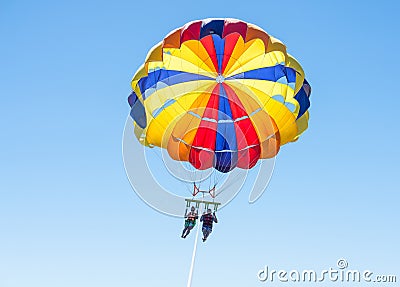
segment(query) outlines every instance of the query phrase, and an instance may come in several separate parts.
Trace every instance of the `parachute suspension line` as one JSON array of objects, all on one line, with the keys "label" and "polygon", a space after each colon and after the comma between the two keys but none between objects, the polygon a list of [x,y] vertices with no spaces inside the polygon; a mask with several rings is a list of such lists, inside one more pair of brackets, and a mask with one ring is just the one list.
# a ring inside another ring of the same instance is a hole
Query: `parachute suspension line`
[{"label": "parachute suspension line", "polygon": [[213,179],[214,177],[213,181],[214,185],[213,183],[213,187],[216,187],[220,181],[222,177],[220,176],[222,175],[220,175],[218,170],[214,169],[213,174]]},{"label": "parachute suspension line", "polygon": [[[151,151],[152,149],[152,154],[155,154],[160,160],[160,162],[164,162],[164,161],[162,157],[159,153],[160,151],[162,154],[161,148],[155,147],[157,148],[152,148]],[[187,190],[189,194],[190,192],[191,194],[190,188],[186,185],[188,184],[183,184]],[[164,167],[166,168],[165,165]]]},{"label": "parachute suspension line", "polygon": [[215,196],[215,191],[217,183],[215,178],[216,172],[215,168],[212,173],[214,173],[210,175],[210,180],[209,189],[211,197],[214,198]]},{"label": "parachute suspension line", "polygon": [[215,173],[215,178],[214,182],[217,184],[219,183],[224,176],[224,174],[216,170]]},{"label": "parachute suspension line", "polygon": [[[196,170],[188,161],[187,163],[190,175],[190,179],[192,182],[196,182],[197,180],[196,176],[197,172],[196,174]],[[190,186],[185,185],[186,187],[190,189]],[[193,196],[193,191],[191,190],[190,191],[190,192]]]},{"label": "parachute suspension line", "polygon": [[[186,167],[189,172],[189,176],[190,175],[189,179],[191,182],[195,182],[196,180],[196,173],[194,167],[188,162],[187,161],[186,166]],[[190,185],[186,184],[188,183],[186,181],[184,185],[188,192],[189,193],[193,196],[193,191],[190,186]]]},{"label": "parachute suspension line", "polygon": [[[189,170],[192,183],[193,182],[197,182],[198,180],[197,178],[198,174],[197,169],[188,161],[187,163],[191,170]],[[183,107],[179,101],[176,101],[181,108],[186,111],[185,114],[189,114],[191,111],[190,109],[188,110],[187,111],[185,107]],[[192,116],[187,126],[191,126],[192,123],[195,118],[196,117]],[[179,112],[181,111],[177,111],[177,114],[181,113]],[[196,165],[196,158],[194,164]],[[198,67],[198,70],[200,70],[200,67]],[[192,146],[190,145],[186,145],[190,147]],[[175,96],[174,99],[176,98]],[[172,104],[171,106],[173,106]],[[199,44],[200,46],[200,43]],[[175,95],[175,92],[174,93]]]},{"label": "parachute suspension line", "polygon": [[194,166],[193,168],[194,170],[195,179],[194,183],[196,184],[197,183],[198,188],[200,188],[202,181],[202,172],[201,170],[197,170]]},{"label": "parachute suspension line", "polygon": [[[238,151],[238,156],[237,161],[241,160],[242,158],[246,156],[246,152],[242,152],[242,154],[241,155]],[[216,175],[216,179],[217,178],[214,182],[216,183],[220,181],[222,179],[223,175],[219,174],[221,175]],[[216,197],[220,194],[225,190],[228,188],[226,187],[224,188],[223,188],[217,193],[216,193],[214,197]],[[239,145],[245,140],[245,136],[244,138],[243,136],[237,144],[237,146],[241,146]],[[251,126],[252,125],[249,125],[244,133],[245,135],[250,130]],[[249,169],[246,171],[249,172]]]},{"label": "parachute suspension line", "polygon": [[214,170],[212,170],[210,176],[208,178],[208,183],[209,181],[208,188],[210,191],[211,187],[212,175],[214,171]]},{"label": "parachute suspension line", "polygon": [[[189,193],[191,194],[192,192],[191,193],[191,189],[186,183],[184,179],[184,184],[183,184],[188,192]],[[183,166],[184,170],[185,169],[187,168],[187,164],[185,163]],[[192,181],[193,181],[192,176],[189,172],[190,176],[189,180]]]},{"label": "parachute suspension line", "polygon": [[213,172],[212,178],[213,176],[213,182],[215,186],[217,183],[217,178],[216,177],[217,173],[215,169]]}]

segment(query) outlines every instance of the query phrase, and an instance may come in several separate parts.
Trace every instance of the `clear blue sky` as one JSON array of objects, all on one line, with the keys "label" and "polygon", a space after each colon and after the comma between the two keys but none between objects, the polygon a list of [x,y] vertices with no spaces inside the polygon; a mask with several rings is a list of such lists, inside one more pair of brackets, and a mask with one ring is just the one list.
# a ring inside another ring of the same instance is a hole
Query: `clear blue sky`
[{"label": "clear blue sky", "polygon": [[321,269],[335,267],[337,258],[345,257],[353,269],[367,269],[383,274],[397,274],[400,281],[399,183],[399,93],[398,88],[399,4],[395,1],[175,1],[2,1],[0,6],[0,287],[66,287],[185,286],[190,263],[193,237],[183,242],[179,237],[183,221],[156,212],[143,203],[133,192],[125,174],[121,153],[122,132],[129,109],[126,99],[130,91],[130,79],[150,48],[172,30],[192,20],[213,17],[233,17],[256,24],[285,43],[289,50],[302,64],[313,89],[310,128],[297,143],[286,146],[280,152],[270,186],[259,201],[251,206],[247,202],[248,192],[243,192],[219,214],[220,221],[207,243],[199,246],[193,286],[267,286],[256,279],[257,271],[265,265],[278,269]]}]

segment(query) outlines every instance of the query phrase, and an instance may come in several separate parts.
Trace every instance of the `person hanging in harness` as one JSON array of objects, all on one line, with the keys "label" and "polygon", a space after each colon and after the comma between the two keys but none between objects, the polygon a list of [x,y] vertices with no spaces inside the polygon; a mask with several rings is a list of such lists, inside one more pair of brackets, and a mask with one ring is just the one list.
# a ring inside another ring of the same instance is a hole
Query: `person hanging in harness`
[{"label": "person hanging in harness", "polygon": [[198,218],[198,214],[195,210],[195,208],[193,205],[190,212],[185,214],[185,219],[186,217],[184,228],[181,236],[182,238],[186,238],[194,227]]},{"label": "person hanging in harness", "polygon": [[211,209],[207,209],[207,213],[205,213],[201,216],[200,221],[203,222],[202,228],[203,236],[203,242],[207,240],[208,236],[210,235],[212,231],[213,223],[218,223],[218,221],[216,217],[215,212],[211,213]]}]

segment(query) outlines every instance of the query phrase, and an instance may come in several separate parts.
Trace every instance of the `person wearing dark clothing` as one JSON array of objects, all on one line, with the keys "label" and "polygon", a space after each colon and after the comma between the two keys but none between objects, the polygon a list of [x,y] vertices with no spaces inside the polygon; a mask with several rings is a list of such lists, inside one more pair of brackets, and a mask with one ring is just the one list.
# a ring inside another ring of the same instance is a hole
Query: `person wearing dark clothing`
[{"label": "person wearing dark clothing", "polygon": [[202,228],[203,236],[203,242],[207,240],[208,236],[211,234],[213,226],[213,222],[218,223],[215,213],[211,213],[211,209],[208,209],[206,214],[205,212],[202,216],[201,215],[200,221],[203,222]]}]

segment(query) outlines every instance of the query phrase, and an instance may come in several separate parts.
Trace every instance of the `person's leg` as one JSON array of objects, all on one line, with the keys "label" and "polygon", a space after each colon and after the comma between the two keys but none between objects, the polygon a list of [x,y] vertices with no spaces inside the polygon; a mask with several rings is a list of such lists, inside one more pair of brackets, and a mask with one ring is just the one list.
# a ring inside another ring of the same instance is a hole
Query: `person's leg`
[{"label": "person's leg", "polygon": [[211,228],[207,227],[203,227],[203,242],[206,241],[211,232]]},{"label": "person's leg", "polygon": [[212,229],[211,228],[207,228],[207,231],[206,240],[212,231]]},{"label": "person's leg", "polygon": [[189,227],[188,225],[187,231],[185,237],[188,235],[189,235],[189,234],[193,228],[195,226],[191,225]]},{"label": "person's leg", "polygon": [[186,231],[187,233],[188,226],[185,225],[185,226],[182,233],[181,237],[184,238],[185,236]]},{"label": "person's leg", "polygon": [[192,226],[190,225],[186,228],[185,229],[185,235],[184,233],[183,238],[186,238],[189,234],[192,228]]},{"label": "person's leg", "polygon": [[207,231],[206,227],[204,227],[202,228],[203,238],[203,242],[205,240]]}]

